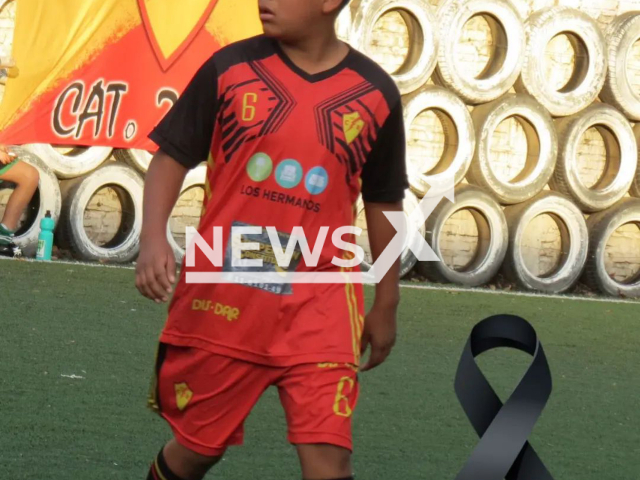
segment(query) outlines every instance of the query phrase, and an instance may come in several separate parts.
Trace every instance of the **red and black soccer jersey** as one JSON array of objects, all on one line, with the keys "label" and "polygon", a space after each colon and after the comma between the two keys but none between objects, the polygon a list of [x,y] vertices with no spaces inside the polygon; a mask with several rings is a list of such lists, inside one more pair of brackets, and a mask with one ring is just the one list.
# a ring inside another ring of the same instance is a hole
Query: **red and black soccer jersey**
[{"label": "red and black soccer jersey", "polygon": [[353,49],[337,67],[315,75],[306,73],[292,63],[273,39],[261,35],[229,46],[216,53],[201,68],[178,101],[149,137],[165,152],[189,169],[209,160],[206,193],[199,233],[210,245],[214,245],[214,227],[223,227],[224,266],[217,267],[196,247],[196,266],[184,267],[169,310],[169,318],[160,340],[166,343],[203,348],[216,353],[263,364],[283,366],[303,363],[332,362],[358,363],[364,316],[362,286],[350,284],[186,284],[186,272],[244,271],[231,260],[232,226],[262,227],[262,233],[244,235],[243,241],[259,244],[259,250],[244,252],[245,258],[262,260],[263,271],[283,271],[276,263],[266,227],[275,227],[284,247],[295,226],[302,226],[312,250],[321,227],[330,227],[317,267],[306,266],[299,250],[295,252],[288,271],[341,271],[331,263],[334,256],[344,258],[344,253],[330,240],[334,229],[354,224],[354,205],[361,193],[366,202],[394,202],[402,200],[407,184],[405,161],[405,138],[401,97],[391,78],[375,63]]}]

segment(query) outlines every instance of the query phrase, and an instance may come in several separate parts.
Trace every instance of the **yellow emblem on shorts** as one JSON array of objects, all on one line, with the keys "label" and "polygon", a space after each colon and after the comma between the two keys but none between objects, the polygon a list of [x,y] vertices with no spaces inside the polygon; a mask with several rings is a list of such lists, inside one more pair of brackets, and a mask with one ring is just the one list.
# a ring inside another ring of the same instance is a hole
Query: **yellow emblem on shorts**
[{"label": "yellow emblem on shorts", "polygon": [[348,144],[350,144],[360,135],[363,130],[365,126],[365,122],[362,118],[359,112],[355,112],[343,115],[343,127],[345,138]]},{"label": "yellow emblem on shorts", "polygon": [[176,402],[177,406],[180,411],[184,411],[193,397],[193,392],[191,391],[186,383],[180,383],[174,385],[176,396]]}]

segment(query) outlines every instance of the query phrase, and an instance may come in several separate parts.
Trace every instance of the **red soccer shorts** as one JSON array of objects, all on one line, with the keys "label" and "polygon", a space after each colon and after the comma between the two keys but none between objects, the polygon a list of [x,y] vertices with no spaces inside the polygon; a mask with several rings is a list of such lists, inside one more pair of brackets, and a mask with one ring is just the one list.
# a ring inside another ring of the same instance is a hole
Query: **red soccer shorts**
[{"label": "red soccer shorts", "polygon": [[245,420],[265,390],[270,386],[277,386],[288,425],[288,441],[293,444],[331,444],[352,450],[352,414],[357,402],[359,388],[356,368],[350,365],[340,364],[307,364],[290,367],[270,367],[214,354],[200,349],[161,344],[158,355],[156,384],[152,393],[151,404],[170,425],[178,442],[193,451],[206,456],[221,456],[227,447],[242,444]]}]

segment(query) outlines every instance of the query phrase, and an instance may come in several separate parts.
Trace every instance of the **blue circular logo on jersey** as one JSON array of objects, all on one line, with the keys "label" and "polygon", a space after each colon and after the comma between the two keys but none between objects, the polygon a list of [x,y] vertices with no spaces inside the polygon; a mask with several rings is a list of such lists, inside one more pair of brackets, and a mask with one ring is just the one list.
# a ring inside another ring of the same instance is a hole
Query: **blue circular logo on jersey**
[{"label": "blue circular logo on jersey", "polygon": [[295,160],[290,159],[282,161],[277,167],[276,172],[276,180],[279,185],[284,188],[289,189],[293,188],[300,184],[303,176],[303,171],[300,163]]},{"label": "blue circular logo on jersey", "polygon": [[312,195],[318,195],[324,192],[328,185],[329,177],[327,171],[322,167],[315,167],[308,172],[305,179],[305,185],[308,192]]}]

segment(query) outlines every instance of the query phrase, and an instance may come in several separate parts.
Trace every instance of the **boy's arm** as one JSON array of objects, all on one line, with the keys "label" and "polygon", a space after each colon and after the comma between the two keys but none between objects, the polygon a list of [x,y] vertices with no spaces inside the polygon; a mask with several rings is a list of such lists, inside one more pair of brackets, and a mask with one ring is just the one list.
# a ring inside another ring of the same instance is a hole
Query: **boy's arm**
[{"label": "boy's arm", "polygon": [[[369,360],[362,370],[367,371],[383,363],[390,353],[395,343],[396,337],[396,313],[400,298],[399,286],[400,270],[400,262],[398,258],[383,279],[376,286],[374,303],[366,318],[361,346],[363,353],[369,345],[371,349]],[[384,214],[385,211],[403,211],[402,201],[394,203],[365,203],[365,209],[371,253],[375,262],[396,234],[396,231]]]},{"label": "boy's arm", "polygon": [[184,179],[188,171],[206,160],[209,156],[218,106],[217,93],[217,74],[213,60],[209,60],[201,67],[173,107],[149,136],[160,148],[151,163],[145,179],[144,206],[140,251],[136,269],[136,286],[143,295],[159,303],[167,301],[175,279],[176,266],[173,252],[167,238],[167,224],[172,210],[179,196]]},{"label": "boy's arm", "polygon": [[[402,105],[398,94],[396,103],[378,134],[378,138],[363,168],[362,175],[362,194],[365,206],[371,252],[375,262],[397,233],[384,214],[385,211],[402,211],[404,194],[408,186],[406,167],[406,144]],[[394,345],[396,336],[396,314],[400,298],[399,288],[400,264],[398,259],[379,284],[377,284],[374,303],[366,318],[361,344],[362,354],[370,345],[371,349],[369,360],[362,370],[366,371],[376,367],[385,361]]]},{"label": "boy's arm", "polygon": [[166,227],[173,208],[179,196],[184,179],[189,170],[164,152],[160,151],[152,158],[146,177],[144,192],[143,213],[143,222],[141,236],[141,249],[136,268],[136,285],[138,289],[144,296],[157,302],[166,302],[175,281],[176,265],[173,251],[167,240]]}]

